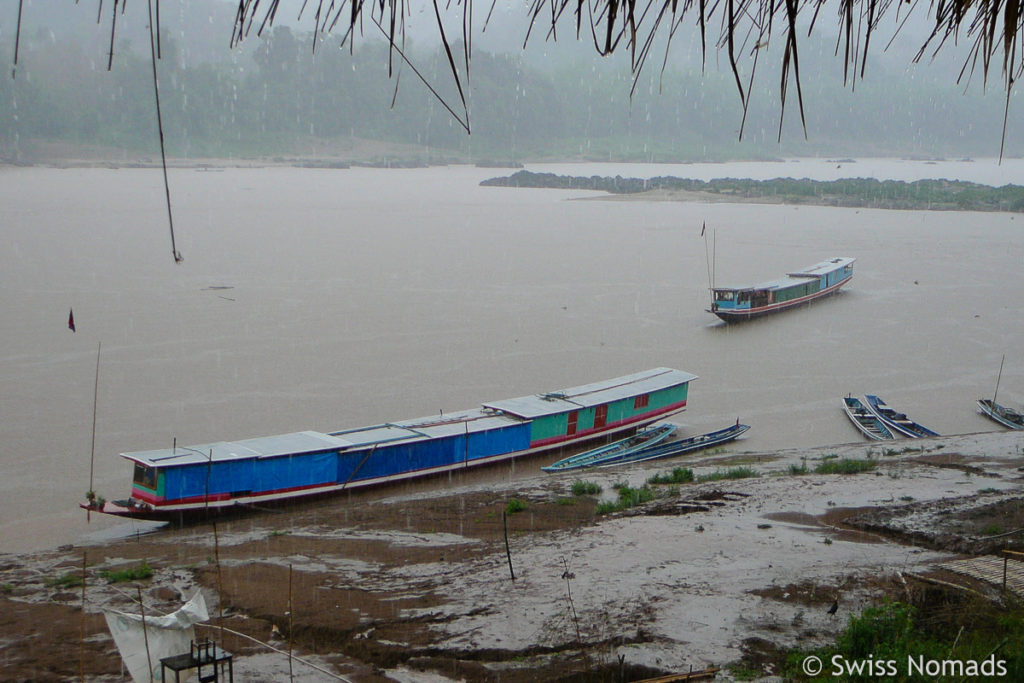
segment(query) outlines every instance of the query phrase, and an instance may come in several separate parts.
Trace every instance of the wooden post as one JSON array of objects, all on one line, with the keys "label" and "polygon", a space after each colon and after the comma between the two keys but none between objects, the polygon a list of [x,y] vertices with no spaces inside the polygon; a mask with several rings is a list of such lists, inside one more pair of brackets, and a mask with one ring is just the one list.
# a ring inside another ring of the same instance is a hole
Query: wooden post
[{"label": "wooden post", "polygon": [[515,577],[511,558],[507,527],[507,512],[503,510],[502,516],[503,518],[504,538],[505,542],[507,558],[512,582],[515,582]]},{"label": "wooden post", "polygon": [[221,647],[224,648],[224,637],[223,612],[224,594],[222,578],[221,565],[219,559],[219,539],[216,521],[213,521],[213,526],[215,545],[215,560],[217,572],[218,608],[218,623],[220,627],[221,635]]},{"label": "wooden post", "polygon": [[1004,561],[1002,583],[1002,588],[1004,595],[1007,587],[1007,574],[1008,556],[1004,554]]}]

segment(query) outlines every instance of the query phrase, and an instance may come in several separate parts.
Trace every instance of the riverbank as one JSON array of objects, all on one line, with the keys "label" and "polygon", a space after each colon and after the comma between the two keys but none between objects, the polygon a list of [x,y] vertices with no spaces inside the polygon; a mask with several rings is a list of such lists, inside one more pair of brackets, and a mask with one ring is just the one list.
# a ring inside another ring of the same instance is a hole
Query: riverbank
[{"label": "riverbank", "polygon": [[[763,675],[778,670],[780,650],[831,642],[851,616],[882,597],[912,590],[919,575],[987,591],[994,589],[936,566],[955,557],[991,551],[1018,538],[1010,532],[1024,528],[1022,434],[995,432],[932,439],[762,452],[744,450],[743,440],[712,453],[575,475],[534,475],[500,483],[459,482],[399,495],[372,491],[204,524],[22,556],[0,555],[2,666],[16,680],[61,680],[78,676],[81,662],[90,681],[120,681],[120,661],[100,613],[104,607],[133,611],[138,584],[149,614],[171,612],[198,588],[205,592],[213,623],[288,651],[289,589],[294,654],[350,680],[564,680],[599,672],[633,679],[712,666],[752,668]],[[235,670],[244,679],[288,676],[288,657],[235,634],[200,629],[236,655]],[[653,500],[609,514],[597,514],[598,502],[617,499],[616,486],[643,487],[651,476],[682,466],[692,469],[698,482],[649,486]],[[153,569],[152,579],[110,584],[102,573],[144,563]],[[815,474],[821,463],[870,460],[860,474]],[[598,495],[574,495],[572,484],[582,478],[602,488]],[[294,662],[301,680],[335,680],[329,675]],[[87,567],[83,620],[81,585],[83,559]],[[758,476],[730,480],[738,467]],[[502,513],[522,507],[508,516],[508,554]]]}]

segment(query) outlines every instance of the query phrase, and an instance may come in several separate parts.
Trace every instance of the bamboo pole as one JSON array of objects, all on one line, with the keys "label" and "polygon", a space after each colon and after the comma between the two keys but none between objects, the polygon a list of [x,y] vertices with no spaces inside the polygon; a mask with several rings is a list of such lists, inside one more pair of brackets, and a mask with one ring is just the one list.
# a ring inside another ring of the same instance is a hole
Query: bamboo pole
[{"label": "bamboo pole", "polygon": [[288,609],[288,621],[289,643],[288,651],[289,663],[289,681],[293,681],[293,591],[293,566],[289,563],[289,578]]},{"label": "bamboo pole", "polygon": [[142,626],[144,637],[144,642],[146,649],[150,683],[154,683],[153,669],[148,641],[148,633],[146,625],[145,612],[144,604],[142,599],[141,588],[140,586],[136,586],[138,594],[138,598],[142,620]]},{"label": "bamboo pole", "polygon": [[81,608],[82,612],[81,619],[80,661],[80,682],[84,683],[85,679],[84,667],[85,665],[85,649],[86,627],[86,589],[87,551],[83,551],[82,574],[81,603]]}]

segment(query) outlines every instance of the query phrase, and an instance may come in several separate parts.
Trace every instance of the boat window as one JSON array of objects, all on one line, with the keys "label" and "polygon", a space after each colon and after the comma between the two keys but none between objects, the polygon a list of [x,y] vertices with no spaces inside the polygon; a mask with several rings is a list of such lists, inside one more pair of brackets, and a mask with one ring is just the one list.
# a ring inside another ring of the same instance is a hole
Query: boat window
[{"label": "boat window", "polygon": [[649,394],[644,394],[634,397],[634,410],[645,408],[649,406]]},{"label": "boat window", "polygon": [[744,304],[750,300],[751,292],[750,290],[745,290],[737,293],[737,302],[740,304]]},{"label": "boat window", "polygon": [[578,416],[578,411],[573,411],[568,414],[568,422],[566,434],[571,435],[575,434],[577,430]]},{"label": "boat window", "polygon": [[156,468],[150,467],[137,463],[136,462],[134,470],[133,483],[155,490],[156,486]]},{"label": "boat window", "polygon": [[716,301],[733,301],[735,293],[732,291],[724,291],[720,290],[716,292]]}]

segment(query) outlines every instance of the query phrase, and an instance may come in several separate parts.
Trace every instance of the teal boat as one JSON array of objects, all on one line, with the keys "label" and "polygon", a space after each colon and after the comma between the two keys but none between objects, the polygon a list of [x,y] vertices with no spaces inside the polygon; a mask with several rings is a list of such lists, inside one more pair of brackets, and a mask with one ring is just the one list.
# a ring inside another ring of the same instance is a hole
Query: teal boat
[{"label": "teal boat", "polygon": [[660,443],[676,431],[677,425],[667,423],[639,430],[630,437],[562,459],[541,469],[546,472],[560,472],[602,465],[613,464],[638,452]]},{"label": "teal boat", "polygon": [[608,463],[601,463],[599,467],[605,467],[642,462],[672,457],[712,447],[732,441],[750,429],[750,425],[742,424],[737,420],[736,424],[723,429],[685,439],[681,439],[642,448],[624,458]]}]

